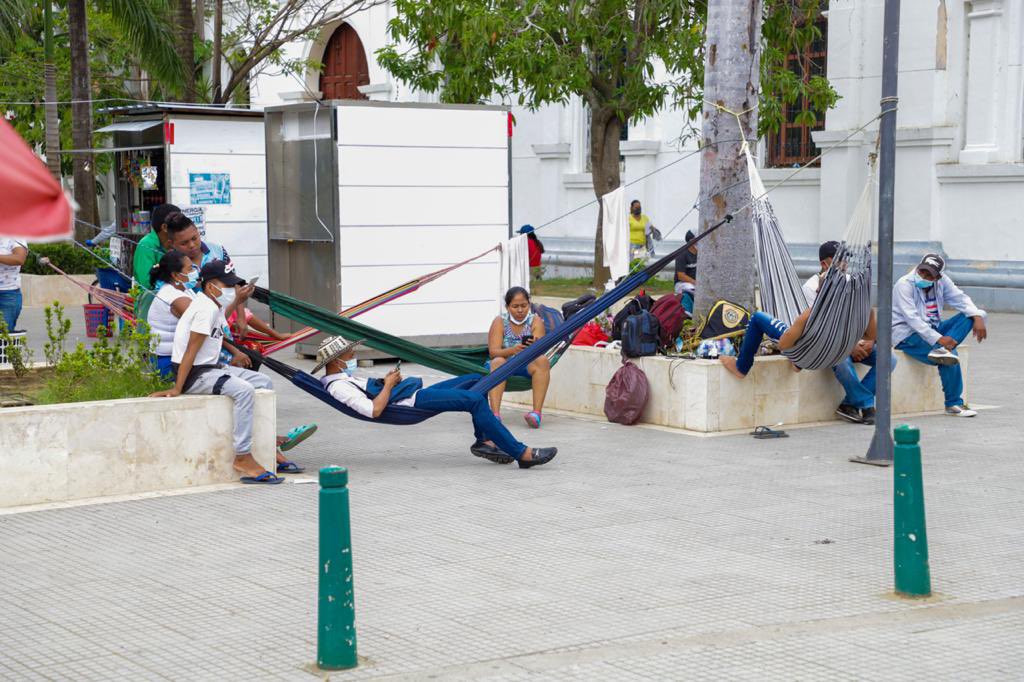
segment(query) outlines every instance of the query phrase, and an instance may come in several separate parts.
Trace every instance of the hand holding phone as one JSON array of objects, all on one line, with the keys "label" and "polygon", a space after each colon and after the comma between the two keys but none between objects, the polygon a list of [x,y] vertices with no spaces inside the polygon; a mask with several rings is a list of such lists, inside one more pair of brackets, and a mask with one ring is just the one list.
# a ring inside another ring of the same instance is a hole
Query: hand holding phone
[{"label": "hand holding phone", "polygon": [[525,346],[529,346],[533,341],[535,337],[531,334],[524,334],[521,338],[521,343]]}]

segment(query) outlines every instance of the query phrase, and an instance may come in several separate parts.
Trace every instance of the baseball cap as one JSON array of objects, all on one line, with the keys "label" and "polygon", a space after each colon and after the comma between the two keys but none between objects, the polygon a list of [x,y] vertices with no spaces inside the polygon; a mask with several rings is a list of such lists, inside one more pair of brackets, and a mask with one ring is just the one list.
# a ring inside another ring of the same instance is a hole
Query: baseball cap
[{"label": "baseball cap", "polygon": [[530,224],[525,224],[518,229],[519,234],[526,234],[533,233],[536,229]]},{"label": "baseball cap", "polygon": [[695,236],[692,230],[688,230],[686,233],[685,237],[685,241],[688,242],[692,241],[695,237]]},{"label": "baseball cap", "polygon": [[212,260],[201,268],[199,277],[200,281],[204,283],[211,280],[217,280],[227,286],[235,286],[241,284],[245,284],[245,280],[238,277],[234,270],[233,265],[224,262],[220,260]]},{"label": "baseball cap", "polygon": [[824,242],[820,245],[818,253],[819,255],[819,261],[823,261],[830,258],[834,258],[839,248],[839,242],[833,240]]},{"label": "baseball cap", "polygon": [[917,268],[919,270],[923,270],[931,274],[934,279],[938,279],[941,275],[945,264],[943,258],[937,254],[926,254]]}]

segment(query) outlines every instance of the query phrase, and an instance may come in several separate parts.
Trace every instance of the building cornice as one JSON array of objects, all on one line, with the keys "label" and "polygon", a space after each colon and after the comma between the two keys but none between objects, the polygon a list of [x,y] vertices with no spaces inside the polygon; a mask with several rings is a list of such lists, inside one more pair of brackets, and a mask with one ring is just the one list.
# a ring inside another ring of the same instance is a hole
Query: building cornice
[{"label": "building cornice", "polygon": [[562,143],[540,144],[531,144],[531,148],[537,158],[544,160],[562,159],[566,159],[570,158],[571,150],[571,145],[567,142]]}]

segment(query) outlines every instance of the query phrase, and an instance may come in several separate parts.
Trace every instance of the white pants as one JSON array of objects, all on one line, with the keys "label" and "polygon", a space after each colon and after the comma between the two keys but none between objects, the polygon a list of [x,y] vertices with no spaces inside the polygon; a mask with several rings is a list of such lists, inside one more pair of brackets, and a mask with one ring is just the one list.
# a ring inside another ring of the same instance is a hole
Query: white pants
[{"label": "white pants", "polygon": [[270,379],[266,376],[248,369],[230,366],[223,366],[199,375],[185,393],[200,395],[225,395],[232,398],[234,405],[233,441],[236,455],[251,454],[255,397],[255,389],[272,389],[273,385]]}]

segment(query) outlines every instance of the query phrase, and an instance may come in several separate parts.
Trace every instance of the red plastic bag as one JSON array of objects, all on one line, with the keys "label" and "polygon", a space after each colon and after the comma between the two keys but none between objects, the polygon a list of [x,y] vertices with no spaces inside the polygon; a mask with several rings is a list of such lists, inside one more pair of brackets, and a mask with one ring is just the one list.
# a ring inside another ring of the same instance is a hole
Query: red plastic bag
[{"label": "red plastic bag", "polygon": [[609,337],[596,322],[589,322],[582,327],[573,340],[572,345],[581,346],[593,346],[600,342],[605,342],[609,341]]},{"label": "red plastic bag", "polygon": [[626,425],[632,425],[638,421],[649,398],[650,389],[646,376],[642,370],[631,362],[624,361],[623,366],[616,371],[606,389],[606,398],[604,406],[604,412],[609,421]]}]

